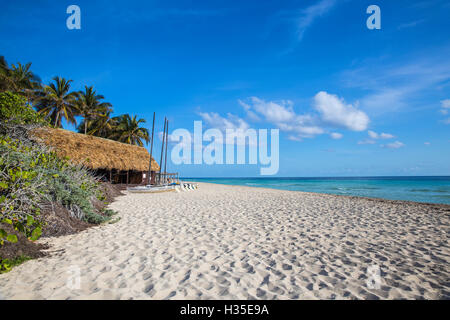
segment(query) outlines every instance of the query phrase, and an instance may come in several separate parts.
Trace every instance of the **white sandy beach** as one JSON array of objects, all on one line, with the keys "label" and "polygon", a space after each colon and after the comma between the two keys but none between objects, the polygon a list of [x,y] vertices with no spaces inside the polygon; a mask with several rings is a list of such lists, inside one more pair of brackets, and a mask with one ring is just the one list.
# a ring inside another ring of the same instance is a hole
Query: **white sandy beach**
[{"label": "white sandy beach", "polygon": [[[450,299],[450,249],[449,245],[450,217],[450,206],[419,204],[265,189],[200,183],[200,189],[191,192],[148,194],[130,194],[121,197],[109,207],[118,211],[121,219],[118,223],[94,227],[74,235],[38,240],[50,244],[50,256],[27,262],[0,276],[0,298],[7,299],[314,299],[399,299]],[[378,265],[381,271],[381,285],[379,289],[370,289],[367,285],[367,267]],[[69,276],[80,269],[80,288]]]}]

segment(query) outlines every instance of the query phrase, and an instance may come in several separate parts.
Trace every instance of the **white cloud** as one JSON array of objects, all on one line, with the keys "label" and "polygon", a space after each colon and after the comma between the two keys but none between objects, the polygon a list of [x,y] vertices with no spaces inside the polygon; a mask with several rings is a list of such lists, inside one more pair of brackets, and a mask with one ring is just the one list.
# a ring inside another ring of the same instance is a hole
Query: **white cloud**
[{"label": "white cloud", "polygon": [[399,141],[396,141],[385,145],[381,145],[381,147],[383,147],[393,149],[398,149],[405,146],[405,144]]},{"label": "white cloud", "polygon": [[[250,99],[252,103],[254,109],[259,113],[264,116],[267,121],[273,123],[280,123],[287,122],[293,119],[296,115],[292,107],[293,105],[292,101],[284,100],[279,103],[271,102],[272,101],[267,102],[256,97],[251,97]],[[249,112],[251,107],[240,100],[239,99],[239,103]]]},{"label": "white cloud", "polygon": [[343,136],[343,134],[334,132],[330,134],[331,138],[337,140],[337,139],[341,139]]},{"label": "white cloud", "polygon": [[311,138],[328,132],[333,139],[340,139],[343,135],[339,133],[329,133],[333,128],[342,128],[354,131],[361,131],[366,129],[370,120],[368,116],[362,111],[351,105],[345,104],[344,100],[323,91],[317,94],[314,98],[314,107],[313,112],[302,114],[295,113],[293,102],[289,100],[282,100],[277,102],[271,101],[266,101],[257,97],[250,97],[246,102],[238,100],[239,104],[243,107],[247,114],[248,118],[255,120],[259,120],[261,115],[263,120],[277,126],[280,130],[291,133],[290,140],[300,140],[304,138]]},{"label": "white cloud", "polygon": [[417,25],[422,23],[425,22],[425,19],[419,19],[421,20],[416,20],[411,22],[402,24],[398,26],[399,31],[400,29],[409,28],[417,26]]},{"label": "white cloud", "polygon": [[377,139],[378,138],[378,134],[376,132],[369,130],[368,132],[369,136],[373,139]]},{"label": "white cloud", "polygon": [[[446,99],[439,102],[441,102],[441,108],[440,110],[441,114],[446,115],[449,113],[450,109],[450,99]],[[448,119],[443,120],[443,123],[448,124],[450,124],[450,118],[446,118]]]},{"label": "white cloud", "polygon": [[260,117],[254,112],[252,111],[250,106],[242,101],[243,100],[238,100],[238,103],[243,107],[246,112],[248,118],[253,121],[257,122],[261,121]]},{"label": "white cloud", "polygon": [[312,115],[308,114],[300,115],[295,112],[293,108],[293,102],[289,100],[282,100],[278,102],[270,101],[266,101],[257,97],[250,97],[248,103],[238,100],[239,104],[244,108],[249,118],[258,119],[260,114],[264,119],[266,121],[276,126],[283,131],[293,133],[288,139],[299,141],[305,138],[311,138],[317,135],[325,133],[325,130],[317,124],[318,120]]},{"label": "white cloud", "polygon": [[379,117],[386,113],[401,112],[412,112],[415,108],[419,109],[423,107],[423,103],[421,99],[421,93],[427,90],[434,90],[450,79],[450,62],[443,57],[450,55],[450,47],[444,47],[437,51],[439,55],[434,54],[430,52],[425,58],[420,59],[410,60],[405,63],[399,64],[389,64],[386,56],[375,59],[361,61],[361,66],[351,70],[344,71],[341,75],[342,83],[351,88],[360,88],[366,92],[364,96],[359,99],[361,107],[368,112],[370,111],[371,117]]},{"label": "white cloud", "polygon": [[381,139],[391,139],[395,137],[394,135],[386,133],[381,133],[380,136]]},{"label": "white cloud", "polygon": [[[239,145],[241,142],[243,143],[252,145],[258,141],[249,141],[246,137],[246,133],[250,126],[246,121],[239,117],[230,113],[228,113],[226,118],[221,116],[217,113],[213,112],[209,113],[204,113],[200,112],[199,114],[209,127],[220,130],[224,136],[224,140],[222,141],[226,144],[235,144],[235,140]],[[228,129],[234,130],[237,139],[236,141],[233,136],[226,135],[226,130]]]},{"label": "white cloud", "polygon": [[379,113],[383,113],[387,110],[395,111],[403,108],[407,105],[404,100],[406,96],[411,93],[408,88],[395,88],[393,89],[377,89],[377,92],[368,95],[361,100],[361,105],[363,105],[367,110],[376,111]]},{"label": "white cloud", "polygon": [[244,131],[249,128],[249,124],[242,119],[236,116],[229,113],[227,115],[227,119],[214,112],[208,113],[204,113],[200,112],[199,114],[206,123],[212,127],[224,131],[227,129],[231,129],[236,130],[242,129]]},{"label": "white cloud", "polygon": [[379,134],[373,131],[369,130],[368,133],[371,139],[391,139],[395,137],[394,135],[387,133],[383,133]]},{"label": "white cloud", "polygon": [[[368,134],[370,138],[371,139],[366,139],[358,142],[359,145],[374,144],[376,144],[376,140],[381,139],[391,139],[395,137],[394,135],[387,133],[380,133],[380,134],[374,131],[370,130],[368,130]],[[380,145],[383,147],[391,148],[395,148],[397,144],[402,142],[395,141],[397,142],[385,145]],[[397,148],[400,147],[402,146],[398,146]]]},{"label": "white cloud", "polygon": [[375,144],[377,142],[374,140],[367,139],[365,140],[359,141],[358,144],[361,145],[371,144]]},{"label": "white cloud", "polygon": [[345,103],[343,99],[339,99],[336,95],[328,94],[327,92],[321,91],[314,97],[315,104],[315,108],[321,115],[321,119],[325,122],[340,127],[346,128],[353,131],[362,131],[366,129],[370,121],[368,116],[362,111],[357,109],[353,106]]},{"label": "white cloud", "polygon": [[287,137],[289,138],[288,139],[293,141],[297,141],[299,142],[303,141],[303,138],[299,137],[300,136],[291,135]]},{"label": "white cloud", "polygon": [[446,100],[442,100],[441,103],[441,107],[444,109],[450,109],[450,99],[444,99]]},{"label": "white cloud", "polygon": [[307,28],[312,25],[315,20],[328,12],[334,7],[337,2],[336,0],[323,0],[313,5],[308,7],[301,11],[301,14],[298,20],[297,29],[297,35],[299,40],[303,40],[302,39]]},{"label": "white cloud", "polygon": [[301,136],[306,137],[312,137],[316,135],[322,134],[325,132],[324,129],[321,128],[317,126],[300,126],[296,128],[294,128],[294,131],[297,131]]},{"label": "white cloud", "polygon": [[288,132],[296,133],[298,139],[292,139],[300,141],[304,138],[312,138],[317,135],[325,133],[325,130],[319,126],[315,124],[315,120],[313,117],[306,115],[297,115],[288,122],[282,123],[276,123],[280,130]]}]

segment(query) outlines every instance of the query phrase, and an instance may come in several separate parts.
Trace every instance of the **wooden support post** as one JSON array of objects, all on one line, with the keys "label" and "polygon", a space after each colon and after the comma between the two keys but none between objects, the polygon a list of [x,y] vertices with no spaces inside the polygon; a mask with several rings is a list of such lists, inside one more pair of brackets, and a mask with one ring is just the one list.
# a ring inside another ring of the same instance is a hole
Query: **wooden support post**
[{"label": "wooden support post", "polygon": [[127,170],[126,183],[128,186],[129,182],[129,170]]},{"label": "wooden support post", "polygon": [[112,183],[112,168],[110,171],[110,183]]}]

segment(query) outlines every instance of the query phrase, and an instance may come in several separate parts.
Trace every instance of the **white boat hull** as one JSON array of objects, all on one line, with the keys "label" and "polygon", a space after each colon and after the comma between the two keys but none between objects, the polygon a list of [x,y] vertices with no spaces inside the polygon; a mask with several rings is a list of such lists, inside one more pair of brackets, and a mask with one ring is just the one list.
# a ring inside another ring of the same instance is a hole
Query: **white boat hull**
[{"label": "white boat hull", "polygon": [[141,186],[137,187],[133,187],[127,188],[127,192],[128,191],[132,193],[153,193],[166,192],[175,191],[175,186]]}]

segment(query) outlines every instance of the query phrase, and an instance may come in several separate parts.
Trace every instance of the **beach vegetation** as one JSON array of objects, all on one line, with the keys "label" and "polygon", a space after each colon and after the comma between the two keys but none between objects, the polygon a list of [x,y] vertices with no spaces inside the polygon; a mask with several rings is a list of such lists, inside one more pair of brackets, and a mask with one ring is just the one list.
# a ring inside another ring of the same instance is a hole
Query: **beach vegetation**
[{"label": "beach vegetation", "polygon": [[[109,220],[112,215],[110,211],[103,212],[96,209],[93,204],[93,199],[106,198],[101,193],[99,183],[91,172],[85,167],[71,163],[68,158],[61,158],[53,151],[46,146],[38,143],[30,138],[34,129],[43,126],[47,123],[40,114],[33,110],[26,102],[24,97],[10,92],[1,92],[0,97],[0,224],[0,246],[7,242],[13,243],[17,242],[17,235],[6,231],[12,229],[24,235],[31,241],[35,241],[41,236],[46,223],[41,214],[44,205],[50,203],[59,203],[67,209],[71,217],[93,224],[99,224]],[[0,258],[0,270],[7,270],[12,263]]]},{"label": "beach vegetation", "polygon": [[41,89],[41,79],[35,74],[31,70],[31,63],[21,64],[19,61],[17,64],[9,66],[7,62],[3,56],[0,56],[0,92],[9,91],[20,95],[26,97],[29,102],[33,101],[36,96],[35,95],[36,92]]},{"label": "beach vegetation", "polygon": [[32,259],[33,258],[24,255],[20,255],[12,259],[4,259],[1,261],[2,265],[0,267],[0,274],[8,272],[14,267],[19,265],[22,264],[22,263]]},{"label": "beach vegetation", "polygon": [[147,143],[150,141],[148,129],[141,127],[141,124],[146,122],[145,119],[139,119],[135,116],[131,117],[127,114],[125,114],[118,117],[113,118],[115,125],[113,130],[110,135],[110,138],[117,141],[125,143],[137,145],[143,147],[143,140]]},{"label": "beach vegetation", "polygon": [[49,124],[47,122],[42,115],[38,113],[33,109],[31,105],[26,102],[26,98],[18,94],[14,94],[13,92],[8,91],[6,92],[0,92],[0,120],[4,123],[8,123],[11,125],[40,125],[45,126]]},{"label": "beach vegetation", "polygon": [[57,76],[52,78],[52,82],[47,85],[43,84],[40,79],[31,69],[31,63],[22,64],[20,63],[9,65],[3,56],[0,56],[0,92],[10,92],[24,97],[28,105],[37,111],[40,117],[56,128],[62,128],[63,121],[76,126],[79,133],[96,136],[129,144],[142,146],[150,140],[148,130],[143,126],[145,119],[140,118],[126,114],[114,116],[112,104],[104,101],[104,96],[98,93],[93,86],[85,86],[83,91],[71,91],[73,80]]},{"label": "beach vegetation", "polygon": [[[83,91],[72,91],[73,80],[57,76],[47,85],[31,70],[32,63],[18,63],[9,65],[4,57],[0,55],[0,272],[7,270],[26,258],[18,256],[2,258],[2,248],[4,244],[19,244],[22,240],[34,242],[49,228],[45,213],[48,208],[63,208],[59,213],[86,224],[99,224],[110,221],[116,213],[105,208],[107,204],[107,197],[102,189],[101,184],[86,166],[72,163],[69,158],[61,157],[52,149],[32,138],[33,132],[44,127],[61,128],[65,122],[77,126],[78,132],[140,146],[149,142],[149,134],[147,129],[143,127],[145,120],[128,114],[113,116],[113,107],[91,86],[85,86]],[[85,225],[77,225],[78,231]]]},{"label": "beach vegetation", "polygon": [[92,128],[92,123],[96,118],[100,116],[111,112],[112,105],[107,102],[101,102],[104,98],[104,96],[97,94],[93,87],[85,86],[85,91],[78,91],[78,98],[77,102],[79,114],[84,118],[77,130],[81,133],[87,134],[89,125],[90,123]]},{"label": "beach vegetation", "polygon": [[38,112],[44,115],[45,118],[49,120],[54,127],[61,128],[63,119],[72,124],[76,124],[75,116],[78,115],[79,111],[77,101],[78,96],[77,92],[70,91],[70,85],[73,80],[69,80],[59,77],[54,77],[53,79],[54,83],[44,86],[40,93],[40,97],[36,100],[35,106]]}]

